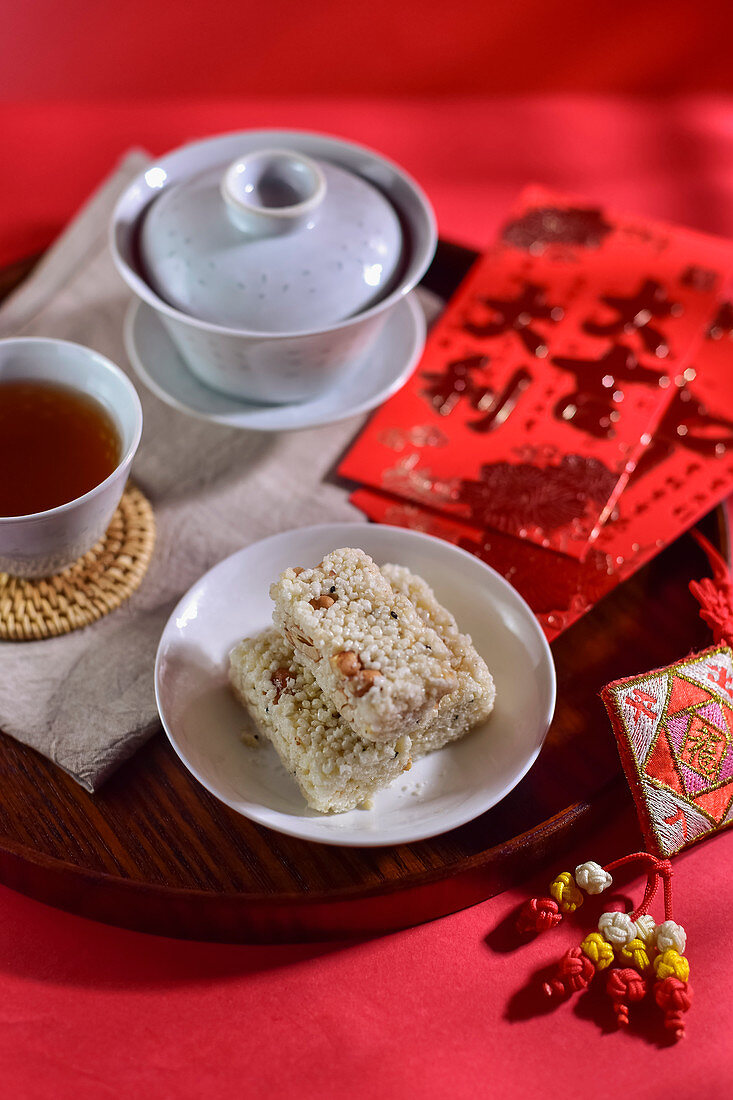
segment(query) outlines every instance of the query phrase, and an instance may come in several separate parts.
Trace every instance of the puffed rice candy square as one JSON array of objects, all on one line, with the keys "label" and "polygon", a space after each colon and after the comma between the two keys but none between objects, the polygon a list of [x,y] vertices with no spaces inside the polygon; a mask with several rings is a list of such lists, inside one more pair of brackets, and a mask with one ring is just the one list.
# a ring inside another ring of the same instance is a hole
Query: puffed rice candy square
[{"label": "puffed rice candy square", "polygon": [[272,621],[292,645],[299,662],[311,673],[325,694],[361,738],[390,741],[405,733],[412,736],[434,719],[440,700],[458,687],[458,679],[451,662],[451,653],[436,631],[422,618],[405,595],[395,591],[370,556],[357,548],[340,548],[326,555],[316,567],[305,569],[299,567],[286,570],[269,591],[275,605]]},{"label": "puffed rice candy square", "polygon": [[319,812],[343,812],[368,802],[376,791],[388,785],[411,765],[409,736],[402,735],[394,742],[373,742],[359,738],[335,709],[327,702],[312,675],[297,662],[291,645],[273,628],[256,637],[241,641],[230,654],[230,682],[235,694],[246,708],[259,730],[273,745],[283,764],[295,779],[308,805]]},{"label": "puffed rice candy square", "polygon": [[423,620],[435,630],[448,647],[451,663],[457,677],[457,687],[439,701],[436,717],[413,739],[412,759],[422,756],[464,736],[467,731],[486,720],[493,710],[496,692],[493,678],[485,662],[475,648],[469,635],[461,633],[453,614],[439,602],[432,589],[422,577],[411,572],[407,567],[390,563],[382,566],[381,571],[395,591],[400,592],[408,598]]}]

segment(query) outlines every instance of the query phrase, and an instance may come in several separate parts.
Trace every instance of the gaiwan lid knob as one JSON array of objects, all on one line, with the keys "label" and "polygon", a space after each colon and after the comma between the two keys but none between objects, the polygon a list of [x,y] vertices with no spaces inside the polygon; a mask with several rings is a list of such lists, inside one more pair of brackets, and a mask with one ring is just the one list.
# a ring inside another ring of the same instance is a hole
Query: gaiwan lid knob
[{"label": "gaiwan lid knob", "polygon": [[142,224],[140,247],[145,275],[153,290],[169,305],[200,320],[232,328],[267,333],[317,331],[367,309],[389,293],[399,274],[403,252],[402,230],[395,209],[372,183],[336,164],[320,162],[288,149],[265,149],[249,153],[223,168],[212,169],[165,189],[151,205]]},{"label": "gaiwan lid knob", "polygon": [[233,162],[225,172],[221,181],[221,193],[228,207],[228,215],[237,227],[255,237],[278,235],[308,228],[318,215],[319,209],[326,195],[326,180],[319,166],[311,158],[285,150],[274,149],[255,152]]}]

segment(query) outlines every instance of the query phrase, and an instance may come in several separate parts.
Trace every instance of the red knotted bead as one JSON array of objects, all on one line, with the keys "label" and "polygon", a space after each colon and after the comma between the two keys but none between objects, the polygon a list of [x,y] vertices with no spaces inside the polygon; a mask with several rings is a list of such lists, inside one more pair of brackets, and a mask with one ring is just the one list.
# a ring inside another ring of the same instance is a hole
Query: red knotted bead
[{"label": "red knotted bead", "polygon": [[665,1028],[671,1032],[676,1041],[683,1038],[685,1025],[681,1015],[691,1007],[692,991],[687,982],[670,975],[662,981],[655,984],[654,990],[655,1000],[665,1014]]},{"label": "red knotted bead", "polygon": [[530,898],[522,907],[517,919],[517,927],[520,932],[524,933],[541,932],[549,930],[559,924],[562,919],[562,914],[556,901],[548,897]]},{"label": "red knotted bead", "polygon": [[546,996],[551,997],[563,996],[567,993],[580,991],[589,985],[595,974],[595,967],[591,960],[583,953],[579,946],[568,950],[558,963],[556,978],[543,984],[543,990]]},{"label": "red knotted bead", "polygon": [[608,975],[607,992],[613,1002],[617,1025],[619,1027],[627,1027],[629,1021],[628,1006],[626,1002],[631,1003],[641,1001],[646,993],[646,984],[643,977],[633,968],[612,969]]}]

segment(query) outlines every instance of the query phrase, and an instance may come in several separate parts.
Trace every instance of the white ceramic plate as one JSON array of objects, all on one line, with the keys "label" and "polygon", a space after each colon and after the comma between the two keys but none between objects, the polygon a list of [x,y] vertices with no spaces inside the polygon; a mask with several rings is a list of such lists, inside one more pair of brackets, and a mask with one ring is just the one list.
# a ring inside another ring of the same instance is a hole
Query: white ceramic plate
[{"label": "white ceramic plate", "polygon": [[302,403],[280,406],[254,404],[223,394],[202,384],[184,363],[161,322],[150,306],[134,300],[129,309],[124,324],[125,346],[134,370],[143,383],[161,400],[184,413],[232,427],[260,431],[287,431],[318,427],[369,411],[399,390],[411,375],[424,346],[426,325],[422,310],[414,292],[397,304],[374,345],[366,357],[346,379],[317,398]]},{"label": "white ceramic plate", "polygon": [[[442,833],[475,818],[501,800],[523,777],[539,754],[555,704],[555,672],[549,647],[528,605],[501,576],[474,557],[444,541],[405,529],[364,523],[327,525],[294,529],[250,545],[216,565],[179,602],[163,632],[156,661],[156,695],[161,718],[172,745],[192,774],[214,795],[242,815],[278,831],[316,841],[340,845],[373,846],[406,843]],[[373,809],[326,815],[308,809],[296,785],[269,746],[246,748],[240,739],[246,718],[227,687],[228,653],[243,636],[255,634],[271,624],[270,585],[285,567],[317,563],[325,553],[342,546],[360,546],[381,565],[388,561],[404,564],[427,580],[473,641],[495,677],[498,698],[491,718],[460,741],[416,762],[411,770],[375,796]]]}]

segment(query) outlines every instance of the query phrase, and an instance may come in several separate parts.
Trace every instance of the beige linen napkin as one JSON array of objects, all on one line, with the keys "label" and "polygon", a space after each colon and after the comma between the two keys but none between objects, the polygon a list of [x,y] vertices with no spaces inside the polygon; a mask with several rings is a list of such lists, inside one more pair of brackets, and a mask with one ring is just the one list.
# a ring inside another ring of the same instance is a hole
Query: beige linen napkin
[{"label": "beige linen napkin", "polygon": [[[325,521],[363,521],[364,517],[348,503],[346,490],[326,481],[326,476],[364,418],[355,418],[332,426],[295,433],[270,434],[233,430],[188,417],[161,403],[132,376],[143,404],[144,432],[131,475],[154,505],[158,537],[150,568],[139,590],[122,607],[93,625],[60,638],[24,643],[0,642],[0,728],[50,758],[91,792],[158,727],[153,685],[153,668],[158,639],[174,604],[199,576],[221,559],[253,541],[282,530]],[[132,152],[86,206],[31,277],[0,309],[0,337],[38,335],[62,338],[90,346],[131,372],[122,341],[122,323],[131,296],[114,269],[107,245],[108,222],[116,197],[148,161],[143,153]]]}]

